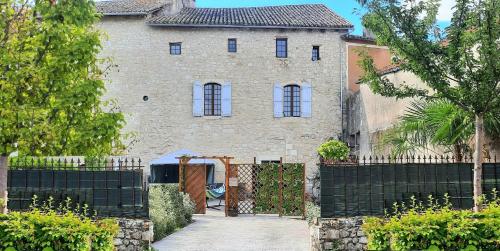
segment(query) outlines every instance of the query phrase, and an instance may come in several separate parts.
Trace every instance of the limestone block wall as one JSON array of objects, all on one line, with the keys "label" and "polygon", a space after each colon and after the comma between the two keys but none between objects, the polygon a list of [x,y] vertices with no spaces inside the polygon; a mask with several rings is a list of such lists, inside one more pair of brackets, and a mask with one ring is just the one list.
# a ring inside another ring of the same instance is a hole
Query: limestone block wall
[{"label": "limestone block wall", "polygon": [[346,218],[318,218],[312,226],[310,226],[311,240],[311,250],[314,251],[339,250],[366,250],[367,246],[367,239],[361,228],[363,222],[361,217],[350,217]]},{"label": "limestone block wall", "polygon": [[[128,155],[141,157],[146,163],[167,153],[181,149],[189,149],[204,155],[234,156],[236,163],[252,163],[255,156],[259,160],[278,160],[282,156],[285,162],[305,162],[309,176],[317,169],[317,147],[327,139],[340,137],[341,131],[340,90],[342,86],[341,51],[344,47],[338,31],[222,28],[172,28],[147,26],[142,18],[132,17],[105,17],[98,27],[108,33],[109,40],[105,42],[102,56],[109,56],[117,66],[108,74],[107,97],[115,99],[119,107],[126,115],[127,122],[126,131],[137,133],[136,141],[129,149]],[[230,80],[232,87],[232,117],[192,117],[192,86],[195,81],[223,83]],[[308,82],[312,84],[312,118],[274,118],[273,107],[273,85],[277,82],[284,84]],[[288,37],[288,59],[275,58],[275,39],[281,37]],[[169,45],[172,41],[182,43],[182,55],[169,55]],[[227,53],[227,38],[237,38],[237,53]],[[312,62],[311,55],[313,45],[319,45],[321,60]],[[217,180],[225,175],[219,164]],[[148,101],[143,101],[144,96],[148,97]]]}]

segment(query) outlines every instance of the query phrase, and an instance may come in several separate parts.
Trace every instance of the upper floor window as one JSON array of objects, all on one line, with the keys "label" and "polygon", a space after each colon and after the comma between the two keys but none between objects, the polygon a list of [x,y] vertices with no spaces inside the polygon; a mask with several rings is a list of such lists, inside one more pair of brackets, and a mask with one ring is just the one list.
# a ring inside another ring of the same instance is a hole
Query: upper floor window
[{"label": "upper floor window", "polygon": [[173,55],[180,55],[181,53],[181,43],[170,43],[170,54]]},{"label": "upper floor window", "polygon": [[287,117],[300,117],[301,113],[300,112],[301,105],[300,98],[300,86],[296,85],[286,85],[284,88],[284,99],[283,108],[284,116]]},{"label": "upper floor window", "polygon": [[207,116],[221,116],[221,85],[219,84],[213,83],[209,83],[204,85],[204,115]]},{"label": "upper floor window", "polygon": [[313,46],[312,51],[312,61],[316,61],[320,60],[320,57],[319,46]]},{"label": "upper floor window", "polygon": [[228,52],[233,52],[233,53],[237,52],[237,40],[235,38],[232,38],[228,39]]},{"label": "upper floor window", "polygon": [[287,58],[287,38],[277,38],[276,41],[276,57],[279,58]]}]

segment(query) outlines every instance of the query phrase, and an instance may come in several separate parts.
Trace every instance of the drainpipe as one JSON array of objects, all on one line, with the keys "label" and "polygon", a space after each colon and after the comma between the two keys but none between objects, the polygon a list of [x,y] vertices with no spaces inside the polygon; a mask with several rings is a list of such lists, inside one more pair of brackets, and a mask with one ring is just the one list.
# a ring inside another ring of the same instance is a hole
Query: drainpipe
[{"label": "drainpipe", "polygon": [[344,49],[342,37],[340,35],[339,40],[339,57],[340,77],[340,101],[341,121],[341,139],[345,141],[344,132],[344,99],[343,92],[344,84],[343,57],[343,49]]}]

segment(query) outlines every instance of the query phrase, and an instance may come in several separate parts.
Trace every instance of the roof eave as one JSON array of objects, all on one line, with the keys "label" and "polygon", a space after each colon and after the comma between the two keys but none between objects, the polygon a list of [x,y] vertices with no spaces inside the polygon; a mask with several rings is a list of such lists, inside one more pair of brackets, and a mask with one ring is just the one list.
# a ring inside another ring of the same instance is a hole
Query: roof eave
[{"label": "roof eave", "polygon": [[119,13],[100,13],[104,16],[144,16],[148,15],[148,13],[142,12],[121,12]]},{"label": "roof eave", "polygon": [[195,28],[249,28],[272,29],[297,29],[320,30],[348,30],[353,28],[353,26],[345,27],[322,27],[290,26],[267,26],[245,25],[218,25],[196,24],[166,24],[150,23],[146,23],[147,25],[152,26],[174,27]]}]

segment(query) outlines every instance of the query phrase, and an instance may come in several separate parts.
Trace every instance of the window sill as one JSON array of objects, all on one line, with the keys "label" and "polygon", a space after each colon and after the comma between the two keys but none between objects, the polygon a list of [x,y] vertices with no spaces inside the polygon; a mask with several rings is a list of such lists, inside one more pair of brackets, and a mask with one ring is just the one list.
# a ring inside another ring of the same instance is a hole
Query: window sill
[{"label": "window sill", "polygon": [[201,118],[205,119],[206,120],[218,120],[224,118],[223,116],[202,116]]}]

